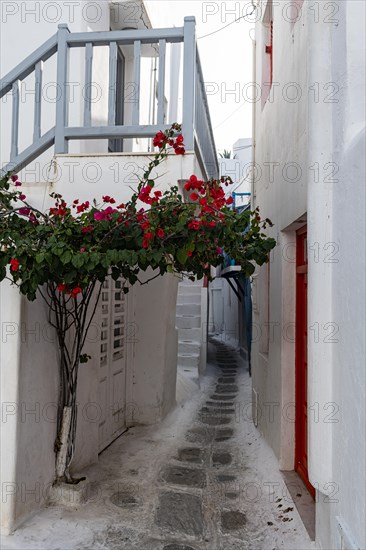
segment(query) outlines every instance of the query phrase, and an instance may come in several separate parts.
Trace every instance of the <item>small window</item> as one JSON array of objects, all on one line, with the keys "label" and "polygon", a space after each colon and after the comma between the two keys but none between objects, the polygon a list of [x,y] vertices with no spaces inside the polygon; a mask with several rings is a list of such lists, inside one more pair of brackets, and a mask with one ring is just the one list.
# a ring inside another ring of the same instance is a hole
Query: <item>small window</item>
[{"label": "small window", "polygon": [[262,22],[262,110],[269,96],[273,81],[273,77],[274,45],[273,34],[274,28],[274,24],[272,0],[270,0],[267,5]]}]

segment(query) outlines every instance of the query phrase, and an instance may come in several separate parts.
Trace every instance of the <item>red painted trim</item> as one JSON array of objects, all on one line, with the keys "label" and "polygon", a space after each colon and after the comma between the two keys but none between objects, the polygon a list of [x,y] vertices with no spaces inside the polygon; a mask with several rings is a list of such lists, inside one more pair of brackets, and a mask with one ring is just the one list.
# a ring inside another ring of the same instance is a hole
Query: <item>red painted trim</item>
[{"label": "red painted trim", "polygon": [[296,409],[295,432],[295,469],[304,482],[311,495],[315,498],[315,489],[311,484],[308,477],[308,414],[307,391],[308,387],[307,376],[307,334],[308,330],[307,325],[307,276],[308,270],[307,247],[307,230],[306,226],[297,231],[296,242],[296,333],[295,356],[295,389]]}]

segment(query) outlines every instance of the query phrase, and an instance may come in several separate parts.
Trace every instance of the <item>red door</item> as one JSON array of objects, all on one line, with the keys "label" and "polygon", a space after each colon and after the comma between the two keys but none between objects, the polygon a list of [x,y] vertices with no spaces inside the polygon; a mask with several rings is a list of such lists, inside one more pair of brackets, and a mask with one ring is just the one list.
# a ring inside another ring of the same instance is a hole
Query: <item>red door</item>
[{"label": "red door", "polygon": [[308,477],[308,461],[307,414],[308,410],[307,397],[307,338],[308,334],[307,325],[307,277],[308,269],[307,246],[307,230],[306,226],[297,231],[296,266],[296,334],[295,367],[296,371],[295,378],[296,406],[295,443],[295,469],[298,473],[304,482],[312,496],[315,497],[315,489],[311,484]]}]

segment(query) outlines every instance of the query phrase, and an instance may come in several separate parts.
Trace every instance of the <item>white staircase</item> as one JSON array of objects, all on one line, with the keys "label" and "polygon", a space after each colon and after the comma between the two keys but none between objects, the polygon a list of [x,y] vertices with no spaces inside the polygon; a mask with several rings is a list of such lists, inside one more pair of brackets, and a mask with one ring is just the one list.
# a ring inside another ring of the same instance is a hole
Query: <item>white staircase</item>
[{"label": "white staircase", "polygon": [[[199,373],[202,368],[201,364],[202,360],[203,335],[206,328],[202,326],[201,309],[201,304],[203,288],[203,284],[202,280],[193,282],[185,279],[179,284],[178,291],[176,318],[176,326],[178,330],[178,369],[184,372],[185,376],[187,376],[198,382]],[[206,323],[206,319],[203,319],[203,323]]]}]

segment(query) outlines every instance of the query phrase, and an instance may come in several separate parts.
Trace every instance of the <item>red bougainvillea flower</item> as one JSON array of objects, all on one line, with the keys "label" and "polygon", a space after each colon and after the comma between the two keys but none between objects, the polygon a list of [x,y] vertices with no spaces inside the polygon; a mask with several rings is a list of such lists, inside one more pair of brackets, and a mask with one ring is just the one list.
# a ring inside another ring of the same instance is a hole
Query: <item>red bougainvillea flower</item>
[{"label": "red bougainvillea flower", "polygon": [[150,193],[152,189],[152,187],[148,186],[146,186],[142,188],[138,196],[139,200],[147,204],[152,204],[153,200],[150,195]]},{"label": "red bougainvillea flower", "polygon": [[22,184],[18,179],[15,183],[15,186],[22,186]]},{"label": "red bougainvillea flower", "polygon": [[19,261],[15,259],[11,259],[10,262],[10,266],[11,271],[16,272],[19,270],[20,263]]},{"label": "red bougainvillea flower", "polygon": [[200,228],[201,223],[200,221],[192,220],[188,225],[188,229],[192,229],[197,230]]},{"label": "red bougainvillea flower", "polygon": [[113,204],[116,202],[115,199],[109,196],[103,196],[102,199],[104,202],[104,203],[108,203]]},{"label": "red bougainvillea flower", "polygon": [[156,135],[153,140],[153,143],[154,147],[158,147],[161,148],[168,140],[168,139],[165,134],[161,131],[159,131]]},{"label": "red bougainvillea flower", "polygon": [[82,292],[82,289],[80,287],[76,287],[73,289],[72,290],[71,294],[72,298],[76,298],[76,296]]},{"label": "red bougainvillea flower", "polygon": [[197,193],[193,192],[190,196],[190,199],[193,201],[197,201],[199,199],[199,195]]},{"label": "red bougainvillea flower", "polygon": [[[90,202],[89,201],[85,201],[85,202],[78,206],[77,207],[77,213],[81,213],[85,211],[89,208],[90,204]],[[77,204],[76,202],[75,200],[75,204]]]},{"label": "red bougainvillea flower", "polygon": [[234,200],[233,202],[233,197],[231,196],[226,200],[226,204],[230,205],[233,204]]},{"label": "red bougainvillea flower", "polygon": [[176,143],[179,145],[182,145],[184,141],[184,139],[182,134],[179,134],[176,139]]},{"label": "red bougainvillea flower", "polygon": [[150,226],[149,221],[148,223],[147,221],[143,223],[142,222],[141,227],[144,231],[148,229]]},{"label": "red bougainvillea flower", "polygon": [[176,154],[179,155],[184,155],[185,153],[185,148],[180,146],[176,147],[174,147],[175,151]]},{"label": "red bougainvillea flower", "polygon": [[19,214],[25,216],[29,216],[30,212],[30,209],[28,208],[20,208],[18,211]]},{"label": "red bougainvillea flower", "polygon": [[26,199],[26,195],[24,194],[20,194],[19,197],[20,200],[25,200]]},{"label": "red bougainvillea flower", "polygon": [[12,182],[14,183],[18,180],[18,176],[16,175],[12,175],[11,178]]},{"label": "red bougainvillea flower", "polygon": [[149,247],[150,245],[150,241],[148,239],[144,238],[142,243],[142,247],[145,249]]},{"label": "red bougainvillea flower", "polygon": [[65,283],[61,283],[57,285],[57,290],[61,291],[59,292],[64,292],[66,289],[66,285]]},{"label": "red bougainvillea flower", "polygon": [[165,235],[165,233],[163,229],[162,228],[158,228],[156,232],[156,235],[161,238],[163,238]]},{"label": "red bougainvillea flower", "polygon": [[193,252],[189,250],[187,253],[188,256],[191,257],[193,253],[191,253]]},{"label": "red bougainvillea flower", "polygon": [[94,228],[90,225],[87,226],[82,228],[81,231],[83,233],[87,233],[92,231],[93,229]]},{"label": "red bougainvillea flower", "polygon": [[153,239],[153,234],[150,232],[146,232],[144,236],[145,239],[149,240]]}]

